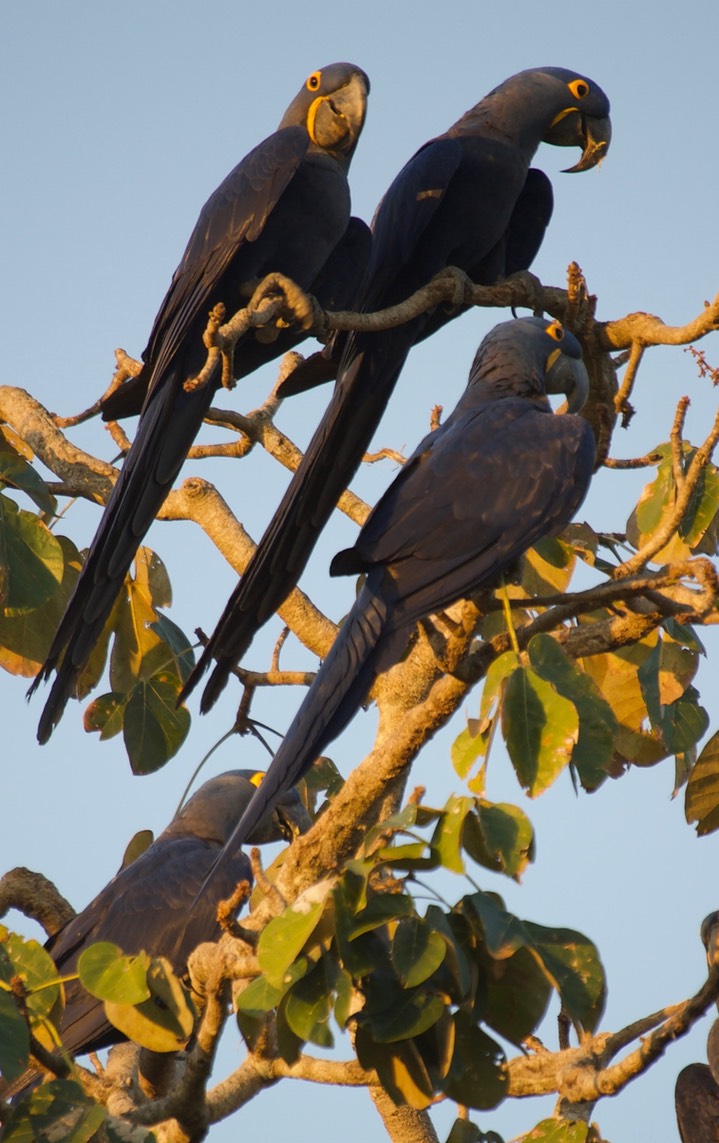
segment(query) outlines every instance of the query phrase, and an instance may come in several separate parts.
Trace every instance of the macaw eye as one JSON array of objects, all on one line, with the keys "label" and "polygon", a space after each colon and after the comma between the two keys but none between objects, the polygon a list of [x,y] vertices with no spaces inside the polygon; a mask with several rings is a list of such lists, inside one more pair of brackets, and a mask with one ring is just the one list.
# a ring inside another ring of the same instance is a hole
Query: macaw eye
[{"label": "macaw eye", "polygon": [[310,75],[306,82],[306,86],[309,91],[317,91],[321,82],[321,71],[316,71]]},{"label": "macaw eye", "polygon": [[575,79],[568,84],[569,89],[576,99],[582,99],[588,95],[590,90],[589,85],[584,79]]},{"label": "macaw eye", "polygon": [[565,332],[562,325],[557,321],[555,321],[546,328],[546,333],[554,340],[558,342],[564,340]]}]

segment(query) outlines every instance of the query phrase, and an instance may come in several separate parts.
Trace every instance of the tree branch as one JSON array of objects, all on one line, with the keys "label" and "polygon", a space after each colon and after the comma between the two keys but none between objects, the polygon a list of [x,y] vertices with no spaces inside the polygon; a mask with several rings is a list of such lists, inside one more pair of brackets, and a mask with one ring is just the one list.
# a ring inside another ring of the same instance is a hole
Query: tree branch
[{"label": "tree branch", "polygon": [[[616,1095],[620,1090],[659,1059],[674,1040],[686,1034],[716,1000],[719,993],[719,971],[714,969],[698,993],[683,1003],[641,1019],[617,1033],[603,1033],[590,1038],[581,1046],[557,1052],[546,1052],[513,1058],[507,1065],[509,1077],[508,1095],[517,1098],[555,1093],[570,1103],[593,1103],[601,1097]],[[643,1037],[641,1045],[617,1064],[611,1065],[610,1060],[637,1037]]]},{"label": "tree branch", "polygon": [[77,915],[71,905],[59,892],[53,883],[43,875],[32,871],[24,867],[16,867],[5,874],[0,880],[0,918],[4,917],[10,909],[15,908],[22,912],[25,916],[37,921],[43,928],[48,937],[52,936]]}]

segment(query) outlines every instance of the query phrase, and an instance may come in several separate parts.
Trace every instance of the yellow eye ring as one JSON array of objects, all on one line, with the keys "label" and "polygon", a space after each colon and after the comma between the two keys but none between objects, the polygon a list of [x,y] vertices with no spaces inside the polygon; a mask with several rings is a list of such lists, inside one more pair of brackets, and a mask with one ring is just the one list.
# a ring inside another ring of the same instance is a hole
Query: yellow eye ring
[{"label": "yellow eye ring", "polygon": [[589,94],[590,90],[589,84],[585,80],[577,78],[572,81],[568,84],[569,89],[576,99],[583,99]]},{"label": "yellow eye ring", "polygon": [[309,91],[314,92],[319,89],[321,81],[321,71],[316,71],[310,75],[306,82],[306,86]]},{"label": "yellow eye ring", "polygon": [[547,327],[545,332],[554,340],[559,342],[563,340],[565,335],[564,329],[560,322],[555,321]]}]

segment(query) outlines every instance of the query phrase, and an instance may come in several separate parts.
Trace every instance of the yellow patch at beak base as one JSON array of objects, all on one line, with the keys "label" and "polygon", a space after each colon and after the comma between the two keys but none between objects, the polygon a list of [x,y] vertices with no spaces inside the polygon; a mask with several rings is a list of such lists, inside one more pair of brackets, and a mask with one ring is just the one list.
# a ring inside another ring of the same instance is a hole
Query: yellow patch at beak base
[{"label": "yellow patch at beak base", "polygon": [[320,96],[313,101],[308,111],[306,125],[308,133],[312,142],[319,146],[314,131],[315,121],[320,104],[325,101],[326,96]]},{"label": "yellow patch at beak base", "polygon": [[545,364],[545,372],[547,372],[551,369],[558,358],[561,355],[562,351],[560,348],[555,348],[549,355]]},{"label": "yellow patch at beak base", "polygon": [[552,121],[550,128],[553,127],[571,113],[580,110],[576,107],[568,107],[557,114]]}]

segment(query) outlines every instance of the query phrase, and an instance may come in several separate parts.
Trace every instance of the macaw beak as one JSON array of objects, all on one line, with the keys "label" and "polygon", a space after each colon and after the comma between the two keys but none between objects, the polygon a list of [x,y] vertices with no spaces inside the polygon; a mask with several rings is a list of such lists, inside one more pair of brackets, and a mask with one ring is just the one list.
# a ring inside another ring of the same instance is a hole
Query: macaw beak
[{"label": "macaw beak", "polygon": [[582,139],[583,151],[578,163],[567,169],[562,173],[575,173],[585,171],[601,163],[607,153],[611,139],[611,122],[608,116],[603,118],[582,117]]},{"label": "macaw beak", "polygon": [[368,90],[368,85],[363,75],[354,73],[348,83],[342,88],[326,96],[318,96],[310,106],[307,118],[307,130],[313,142],[323,147],[339,147],[345,150],[354,150],[365,119]]},{"label": "macaw beak", "polygon": [[581,359],[569,357],[558,349],[549,356],[545,373],[545,389],[548,394],[564,394],[567,399],[567,412],[572,413],[579,413],[584,406],[589,394],[589,380],[587,371]]}]

